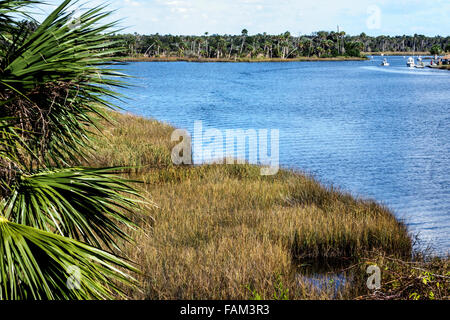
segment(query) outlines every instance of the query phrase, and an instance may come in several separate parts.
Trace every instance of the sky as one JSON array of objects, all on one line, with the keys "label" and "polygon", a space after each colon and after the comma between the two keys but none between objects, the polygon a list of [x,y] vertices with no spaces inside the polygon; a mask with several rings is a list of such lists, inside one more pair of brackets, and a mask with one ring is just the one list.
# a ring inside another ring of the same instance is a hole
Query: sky
[{"label": "sky", "polygon": [[[404,35],[423,34],[429,36],[448,36],[450,28],[450,0],[309,0],[221,0],[108,0],[109,8],[116,9],[113,18],[122,20],[121,25],[126,28],[123,32],[130,33],[151,34],[200,35],[206,32],[210,34],[240,34],[244,27],[251,34],[263,33],[278,34],[290,31],[292,35],[307,34],[317,31],[326,31],[337,30],[337,26],[348,34],[355,35],[363,32],[370,36],[385,35]],[[106,2],[101,0],[80,1],[86,7],[91,7]],[[62,0],[46,0],[52,5],[58,4]],[[46,11],[50,10],[47,5]]]}]

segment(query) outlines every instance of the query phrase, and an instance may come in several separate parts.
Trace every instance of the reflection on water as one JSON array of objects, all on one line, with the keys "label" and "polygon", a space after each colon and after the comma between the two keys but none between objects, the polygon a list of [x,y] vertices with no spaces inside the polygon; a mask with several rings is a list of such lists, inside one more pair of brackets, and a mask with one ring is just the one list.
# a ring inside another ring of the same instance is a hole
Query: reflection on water
[{"label": "reflection on water", "polygon": [[369,61],[349,62],[247,63],[134,63],[125,67],[125,72],[138,78],[130,80],[138,87],[123,92],[134,100],[121,106],[131,112],[164,121],[192,131],[195,120],[203,120],[203,126],[222,129],[280,129],[280,162],[282,166],[308,171],[325,184],[340,187],[358,196],[373,198],[389,206],[400,219],[404,219],[412,233],[419,233],[421,238],[442,253],[450,250],[450,143],[450,73],[444,70],[420,69],[408,70],[404,57],[387,57],[391,67],[380,67],[382,56]]},{"label": "reflection on water", "polygon": [[330,292],[330,295],[336,298],[338,294],[344,290],[347,285],[351,286],[351,282],[354,280],[353,267],[354,260],[349,259],[328,258],[326,259],[318,259],[297,261],[297,267],[296,280],[299,285],[305,284],[309,286],[313,287],[322,292]]}]

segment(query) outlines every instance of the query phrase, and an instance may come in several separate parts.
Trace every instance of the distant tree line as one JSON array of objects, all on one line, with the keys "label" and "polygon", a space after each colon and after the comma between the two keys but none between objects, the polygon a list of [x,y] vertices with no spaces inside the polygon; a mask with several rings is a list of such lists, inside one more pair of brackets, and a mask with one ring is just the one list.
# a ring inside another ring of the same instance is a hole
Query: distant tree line
[{"label": "distant tree line", "polygon": [[363,33],[357,36],[350,36],[343,32],[330,32],[324,31],[316,32],[310,35],[294,36],[289,32],[278,35],[260,34],[250,35],[245,28],[240,35],[220,35],[216,34],[210,35],[207,32],[201,36],[162,35],[158,34],[151,35],[129,34],[113,35],[114,39],[124,41],[127,49],[122,55],[131,56],[166,57],[217,58],[279,58],[284,59],[302,57],[329,57],[344,56],[359,57],[362,52],[404,52],[408,51],[440,53],[446,51],[450,51],[450,37],[427,37],[423,35],[405,36],[385,36],[371,37]]}]

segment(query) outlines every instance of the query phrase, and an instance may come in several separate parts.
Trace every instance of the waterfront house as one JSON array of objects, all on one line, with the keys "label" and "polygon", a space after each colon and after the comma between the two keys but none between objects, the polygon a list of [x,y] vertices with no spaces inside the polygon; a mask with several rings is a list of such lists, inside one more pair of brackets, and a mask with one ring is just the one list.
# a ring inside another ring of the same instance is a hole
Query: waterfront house
[{"label": "waterfront house", "polygon": [[450,63],[450,55],[447,55],[441,58],[441,63],[444,65],[449,65]]}]

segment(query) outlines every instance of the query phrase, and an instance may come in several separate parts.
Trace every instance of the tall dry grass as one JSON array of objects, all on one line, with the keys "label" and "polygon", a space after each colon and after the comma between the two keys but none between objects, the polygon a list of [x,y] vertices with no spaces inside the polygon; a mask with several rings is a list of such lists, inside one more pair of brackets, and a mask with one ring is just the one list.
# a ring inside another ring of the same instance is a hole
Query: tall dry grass
[{"label": "tall dry grass", "polygon": [[338,190],[324,187],[312,178],[302,174],[282,170],[275,176],[260,176],[258,166],[244,165],[173,166],[170,159],[172,126],[134,116],[113,113],[113,123],[104,125],[103,135],[96,138],[95,151],[90,160],[90,165],[107,166],[136,166],[127,173],[131,178],[143,181],[139,186],[145,197],[155,204],[144,207],[141,223],[142,230],[134,233],[135,244],[127,245],[126,251],[130,259],[137,262],[142,270],[140,290],[129,292],[131,299],[198,299],[301,298],[319,298],[323,299],[345,297],[346,287],[336,290],[334,286],[320,290],[299,273],[300,266],[311,259],[342,258],[354,258],[374,248],[401,258],[411,254],[411,240],[404,225],[396,219],[388,209],[373,202],[354,198]]}]

